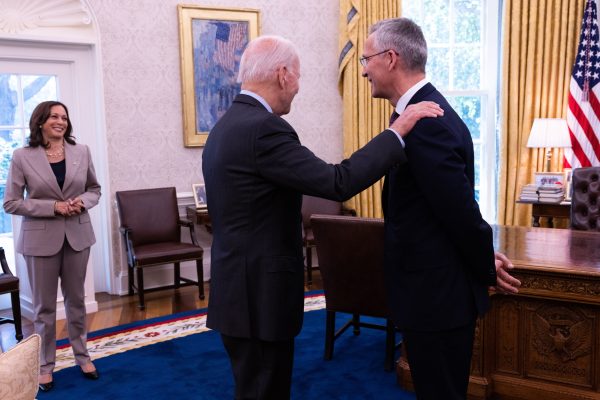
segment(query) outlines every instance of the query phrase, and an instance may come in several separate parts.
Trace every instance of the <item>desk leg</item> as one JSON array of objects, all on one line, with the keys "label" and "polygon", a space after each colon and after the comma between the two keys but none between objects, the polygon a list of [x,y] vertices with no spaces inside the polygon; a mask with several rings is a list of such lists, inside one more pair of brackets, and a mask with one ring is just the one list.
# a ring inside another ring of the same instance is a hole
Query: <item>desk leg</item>
[{"label": "desk leg", "polygon": [[533,218],[533,227],[540,227],[540,216],[534,215]]},{"label": "desk leg", "polygon": [[549,228],[553,228],[554,227],[553,224],[553,217],[548,217],[548,224]]}]

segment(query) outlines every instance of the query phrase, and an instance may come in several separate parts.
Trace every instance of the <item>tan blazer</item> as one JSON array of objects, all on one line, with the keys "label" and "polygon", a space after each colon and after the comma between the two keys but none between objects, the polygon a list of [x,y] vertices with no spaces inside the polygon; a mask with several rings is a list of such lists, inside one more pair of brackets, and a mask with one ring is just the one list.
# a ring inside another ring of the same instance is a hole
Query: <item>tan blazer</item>
[{"label": "tan blazer", "polygon": [[[95,238],[88,210],[97,204],[101,194],[88,147],[82,144],[72,145],[65,142],[66,175],[62,191],[48,161],[43,147],[26,147],[15,150],[8,175],[3,206],[5,212],[23,216],[15,251],[27,256],[50,256],[55,254],[62,248],[65,238],[74,250],[81,251],[95,243]],[[54,203],[77,197],[82,199],[85,209],[81,214],[69,217],[54,214]],[[28,194],[24,198],[24,190]]]}]

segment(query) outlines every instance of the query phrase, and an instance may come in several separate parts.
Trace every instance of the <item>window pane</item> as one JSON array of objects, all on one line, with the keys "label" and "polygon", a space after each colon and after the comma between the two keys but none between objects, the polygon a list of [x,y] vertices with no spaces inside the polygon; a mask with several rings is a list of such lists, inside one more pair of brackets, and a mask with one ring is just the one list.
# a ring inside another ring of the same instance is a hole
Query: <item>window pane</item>
[{"label": "window pane", "polygon": [[451,97],[447,97],[449,102],[468,127],[469,130],[473,139],[481,139],[481,113],[482,99],[478,96],[455,96]]},{"label": "window pane", "polygon": [[462,90],[476,89],[480,88],[480,76],[481,72],[480,53],[480,48],[478,47],[458,47],[454,49],[454,55],[453,62],[454,66],[453,83],[453,89]]},{"label": "window pane", "polygon": [[0,74],[0,126],[18,126],[22,124],[18,106],[18,94],[17,90],[18,78],[16,75],[6,74]]},{"label": "window pane", "polygon": [[27,125],[33,110],[40,102],[51,100],[57,100],[57,84],[55,76],[26,76],[22,76],[22,81],[24,105],[24,112]]},{"label": "window pane", "polygon": [[454,21],[455,43],[479,43],[481,39],[481,0],[454,0]]},{"label": "window pane", "polygon": [[424,14],[423,16],[424,20],[420,24],[426,38],[428,45],[437,44],[446,44],[450,42],[450,21],[449,0],[431,0],[423,2]]},{"label": "window pane", "polygon": [[474,153],[475,175],[475,188],[479,188],[480,184],[480,180],[481,160],[481,144],[477,143],[478,144],[474,144]]},{"label": "window pane", "polygon": [[449,65],[450,53],[448,48],[430,48],[429,51],[428,60],[426,70],[426,74],[429,80],[435,85],[438,90],[445,90],[449,88]]}]

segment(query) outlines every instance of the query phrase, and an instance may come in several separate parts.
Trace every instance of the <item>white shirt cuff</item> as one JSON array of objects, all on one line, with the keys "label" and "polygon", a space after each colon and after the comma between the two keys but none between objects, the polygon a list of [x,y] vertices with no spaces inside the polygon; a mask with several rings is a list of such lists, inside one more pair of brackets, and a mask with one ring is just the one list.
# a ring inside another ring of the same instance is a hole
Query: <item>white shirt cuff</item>
[{"label": "white shirt cuff", "polygon": [[397,137],[401,144],[404,149],[405,147],[405,143],[402,138],[400,134],[393,129],[391,128],[386,128],[389,130],[393,132]]}]

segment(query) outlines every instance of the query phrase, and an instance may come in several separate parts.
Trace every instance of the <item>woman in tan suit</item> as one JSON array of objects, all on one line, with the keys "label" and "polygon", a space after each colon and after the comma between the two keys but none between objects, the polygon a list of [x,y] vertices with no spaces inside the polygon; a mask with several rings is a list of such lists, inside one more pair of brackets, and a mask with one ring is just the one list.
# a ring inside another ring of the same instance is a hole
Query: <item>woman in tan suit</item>
[{"label": "woman in tan suit", "polygon": [[23,216],[21,227],[15,249],[24,256],[32,289],[34,313],[34,329],[42,338],[39,384],[40,390],[47,391],[53,388],[52,373],[55,365],[56,351],[56,307],[58,279],[60,277],[66,313],[69,338],[76,361],[86,378],[98,379],[99,375],[89,356],[86,345],[86,329],[84,295],[84,284],[90,246],[96,242],[88,210],[97,204],[100,197],[100,186],[96,178],[88,146],[74,143],[67,107],[58,101],[41,102],[34,110],[29,123],[30,129],[29,145],[14,151],[7,182],[3,206],[6,212]]}]

